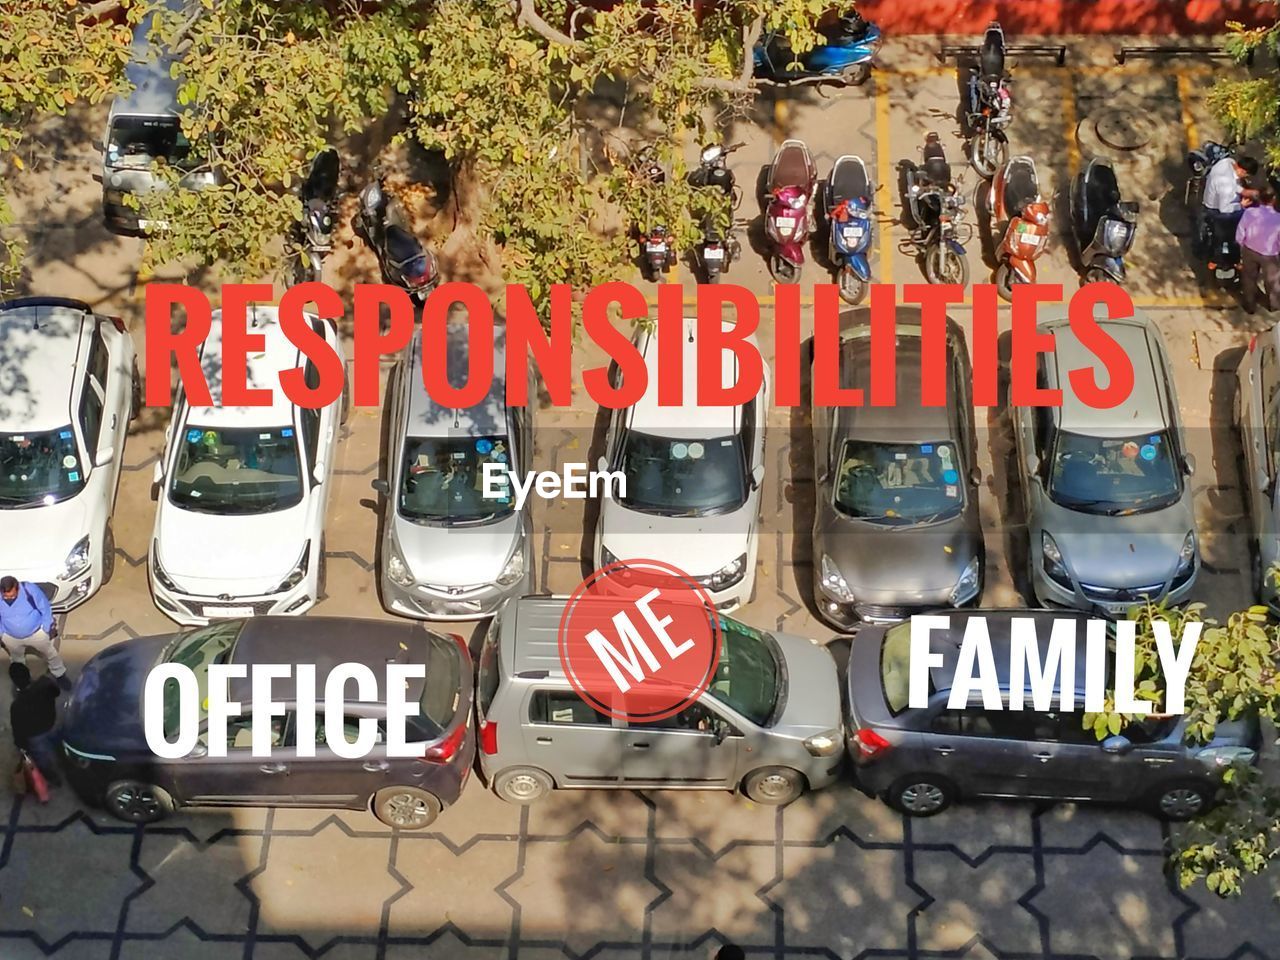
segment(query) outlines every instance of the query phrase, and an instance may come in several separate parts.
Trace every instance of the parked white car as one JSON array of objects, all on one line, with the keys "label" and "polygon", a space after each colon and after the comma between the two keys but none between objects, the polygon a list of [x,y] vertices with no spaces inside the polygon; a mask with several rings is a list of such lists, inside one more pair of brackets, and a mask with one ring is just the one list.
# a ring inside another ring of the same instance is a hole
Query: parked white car
[{"label": "parked white car", "polygon": [[0,303],[0,520],[5,534],[0,539],[0,573],[37,584],[59,613],[89,599],[111,577],[114,565],[114,538],[110,520],[117,490],[128,424],[141,404],[133,343],[121,319],[96,315],[85,302],[53,297],[29,297]]},{"label": "parked white car", "polygon": [[[594,558],[597,569],[613,563],[642,559],[664,562],[699,581],[718,610],[733,610],[749,599],[754,589],[768,393],[767,376],[755,398],[738,407],[700,406],[697,401],[696,322],[686,318],[683,345],[683,398],[680,406],[659,406],[657,395],[658,348],[656,334],[644,329],[634,341],[648,367],[648,387],[638,404],[614,412],[598,471],[620,471],[625,479],[625,495],[614,496],[606,484],[595,540]],[[722,384],[731,385],[739,375],[735,355],[725,350],[721,364]],[[755,337],[747,340],[759,350]]]},{"label": "parked white car", "polygon": [[[314,366],[282,332],[275,306],[255,306],[250,313],[251,330],[265,337],[265,351],[249,356],[248,386],[272,389],[274,404],[262,407],[221,407],[222,312],[215,311],[212,330],[201,349],[201,363],[215,405],[192,407],[179,389],[163,455],[155,470],[156,495],[159,501],[149,559],[151,589],[158,608],[180,624],[201,625],[217,619],[269,614],[300,614],[311,608],[323,593],[323,526],[337,436],[347,397],[316,411],[291,404],[278,383],[280,371],[303,367],[310,382],[319,382]],[[334,325],[311,317],[312,327],[342,356],[341,344]]]}]

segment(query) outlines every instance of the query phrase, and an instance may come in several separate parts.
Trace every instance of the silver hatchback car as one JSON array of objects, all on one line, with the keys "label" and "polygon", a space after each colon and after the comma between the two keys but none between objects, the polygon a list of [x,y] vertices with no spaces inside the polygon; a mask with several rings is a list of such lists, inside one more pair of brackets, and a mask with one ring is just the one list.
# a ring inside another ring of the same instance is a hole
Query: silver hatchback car
[{"label": "silver hatchback car", "polygon": [[1250,519],[1252,580],[1255,595],[1275,613],[1280,614],[1280,588],[1273,573],[1280,561],[1280,504],[1277,500],[1277,477],[1280,472],[1280,329],[1279,325],[1253,337],[1238,370],[1235,420],[1240,430],[1243,460],[1242,474]]},{"label": "silver hatchback car", "polygon": [[1170,366],[1160,334],[1150,321],[1136,313],[1133,319],[1099,320],[1099,326],[1122,347],[1133,363],[1134,383],[1129,398],[1117,407],[1098,410],[1079,401],[1067,373],[1092,368],[1101,383],[1108,377],[1094,353],[1085,348],[1064,318],[1041,324],[1040,331],[1055,335],[1056,351],[1038,357],[1037,386],[1062,391],[1062,407],[1015,407],[1012,413],[1027,531],[1029,577],[1036,600],[1043,604],[1119,616],[1144,599],[1183,602],[1193,589],[1200,563],[1189,482],[1195,460],[1187,453]]},{"label": "silver hatchback car", "polygon": [[806,789],[824,788],[837,778],[842,767],[841,702],[836,664],[828,651],[813,641],[786,634],[756,630],[721,615],[722,655],[709,691],[684,711],[659,722],[630,723],[595,712],[573,689],[563,671],[556,644],[566,597],[525,597],[507,604],[493,620],[480,652],[476,705],[483,775],[499,796],[513,803],[530,804],[556,788],[595,788],[740,789],[756,803],[779,805],[792,801]]}]

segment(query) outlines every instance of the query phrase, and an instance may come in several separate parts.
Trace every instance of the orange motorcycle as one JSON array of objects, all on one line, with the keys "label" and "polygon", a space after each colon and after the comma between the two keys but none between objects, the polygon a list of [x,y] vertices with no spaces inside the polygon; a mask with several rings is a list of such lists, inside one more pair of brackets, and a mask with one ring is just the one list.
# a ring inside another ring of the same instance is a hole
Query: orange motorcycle
[{"label": "orange motorcycle", "polygon": [[1011,300],[1013,286],[1018,283],[1034,283],[1036,279],[1035,261],[1047,247],[1051,217],[1050,205],[1041,194],[1034,162],[1027,156],[1016,156],[1000,167],[989,188],[987,208],[991,213],[996,236],[1001,236],[996,255],[998,261],[994,279],[1000,296],[1007,301]]}]

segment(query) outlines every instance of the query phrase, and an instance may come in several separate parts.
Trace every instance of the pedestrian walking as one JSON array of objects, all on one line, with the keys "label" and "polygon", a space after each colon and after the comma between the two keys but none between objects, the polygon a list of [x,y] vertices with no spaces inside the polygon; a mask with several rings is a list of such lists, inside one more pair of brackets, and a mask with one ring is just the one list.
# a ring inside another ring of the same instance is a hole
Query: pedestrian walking
[{"label": "pedestrian walking", "polygon": [[66,675],[66,668],[55,643],[57,635],[56,625],[48,599],[37,585],[19,581],[10,575],[0,578],[0,644],[13,662],[24,662],[29,652],[34,651],[46,660],[50,674],[65,691],[72,686]]},{"label": "pedestrian walking", "polygon": [[1244,210],[1235,234],[1236,242],[1241,246],[1241,293],[1244,310],[1252,315],[1256,309],[1260,281],[1266,297],[1266,306],[1269,311],[1280,309],[1280,212],[1277,208],[1277,196],[1272,186],[1268,183],[1260,191],[1257,203]]},{"label": "pedestrian walking", "polygon": [[50,785],[59,787],[62,782],[58,767],[58,751],[60,743],[57,731],[57,703],[60,693],[58,685],[47,674],[34,681],[26,665],[15,661],[9,665],[9,675],[15,687],[14,698],[10,708],[10,722],[16,746],[27,753]]},{"label": "pedestrian walking", "polygon": [[[1213,232],[1212,256],[1216,256],[1224,241],[1234,245],[1235,232],[1243,211],[1242,201],[1247,193],[1241,181],[1254,176],[1259,168],[1256,160],[1250,157],[1225,156],[1208,171],[1202,196],[1203,215],[1207,218]],[[1214,270],[1220,265],[1212,258],[1207,265],[1210,270]]]}]

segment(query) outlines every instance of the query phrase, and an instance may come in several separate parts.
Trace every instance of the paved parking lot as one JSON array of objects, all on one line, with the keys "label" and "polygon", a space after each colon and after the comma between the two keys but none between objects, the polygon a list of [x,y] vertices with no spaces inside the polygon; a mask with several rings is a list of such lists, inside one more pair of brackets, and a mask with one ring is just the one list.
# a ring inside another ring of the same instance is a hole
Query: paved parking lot
[{"label": "paved parking lot", "polygon": [[[462,801],[425,833],[393,834],[368,815],[290,810],[199,811],[142,830],[81,809],[64,790],[46,807],[9,799],[0,855],[0,959],[232,958],[368,960],[425,956],[447,960],[707,957],[726,939],[761,957],[1277,957],[1277,877],[1253,884],[1243,901],[1226,904],[1201,890],[1179,893],[1162,872],[1165,831],[1143,814],[1082,808],[972,804],[927,821],[908,821],[847,788],[833,788],[778,811],[722,794],[561,794],[527,811],[505,805],[473,780]],[[1245,603],[1245,541],[1230,407],[1234,365],[1250,330],[1265,326],[1196,287],[1187,263],[1181,169],[1186,145],[1214,132],[1201,99],[1211,68],[1147,62],[1116,70],[1091,46],[1074,69],[1016,62],[1014,150],[1033,154],[1055,199],[1090,151],[1077,141],[1076,126],[1104,109],[1133,108],[1151,128],[1148,145],[1116,164],[1123,188],[1143,204],[1130,289],[1167,335],[1198,473],[1195,478],[1198,527],[1206,561],[1199,594],[1219,613]],[[964,167],[954,121],[955,69],[930,65],[923,44],[887,48],[888,69],[863,90],[762,97],[758,116],[725,132],[748,143],[732,160],[744,186],[784,135],[807,139],[823,173],[841,152],[862,153],[880,183],[877,279],[901,284],[920,278],[910,256],[899,251],[895,163],[916,153],[927,129],[941,132],[957,172]],[[109,237],[98,224],[97,187],[88,179],[100,117],[74,118],[48,135],[63,144],[35,163],[18,212],[33,242],[31,292],[75,295],[122,313],[141,339],[139,242]],[[769,425],[764,533],[756,600],[740,614],[748,623],[830,638],[810,613],[807,530],[812,481],[804,411],[774,410]],[[130,437],[116,512],[117,565],[113,583],[67,619],[64,650],[73,668],[111,642],[172,628],[149,600],[145,564],[154,511],[149,485],[166,412],[152,409]],[[372,570],[377,519],[369,483],[378,475],[382,421],[377,410],[356,410],[343,433],[327,521],[328,594],[316,612],[381,617]],[[980,441],[990,605],[1018,604],[1019,527],[1004,461],[1009,447],[1005,413],[995,410]],[[539,590],[567,592],[582,578],[585,519],[577,505],[539,505]],[[541,414],[537,454],[543,468],[592,458],[597,418],[581,396],[581,406]],[[727,277],[770,299],[764,264],[749,251]],[[1077,284],[1061,238],[1041,264],[1046,280]],[[987,280],[977,233],[969,247],[974,281]],[[332,268],[346,276],[360,265],[339,255]],[[803,283],[823,281],[821,266],[808,264]]]}]

